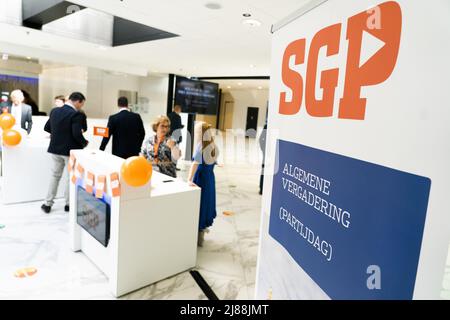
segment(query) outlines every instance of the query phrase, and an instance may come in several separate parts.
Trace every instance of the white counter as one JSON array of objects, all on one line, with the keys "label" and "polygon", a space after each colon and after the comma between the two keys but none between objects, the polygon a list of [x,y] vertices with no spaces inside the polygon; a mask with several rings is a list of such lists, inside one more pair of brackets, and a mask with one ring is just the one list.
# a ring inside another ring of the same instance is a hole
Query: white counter
[{"label": "white counter", "polygon": [[[22,132],[22,140],[19,146],[12,147],[2,146],[2,162],[1,195],[1,201],[5,204],[36,201],[45,199],[50,182],[52,161],[50,155],[47,151],[50,139],[44,137],[34,138],[27,136],[26,132]],[[64,188],[59,187],[57,196],[62,198]],[[67,171],[63,173],[67,176]]]},{"label": "white counter", "polygon": [[[82,251],[108,278],[111,291],[115,296],[120,296],[166,278],[195,267],[196,261],[200,198],[200,188],[191,187],[186,183],[154,171],[151,183],[141,188],[134,188],[121,181],[121,196],[110,199],[110,236],[107,248],[99,242],[77,223],[77,186],[71,182],[70,195],[70,227],[72,251]],[[119,173],[123,160],[107,153],[98,151],[94,152],[86,150],[73,152],[78,162],[84,169],[98,175],[104,175],[108,176],[107,185],[108,196],[112,194],[109,176],[115,172]],[[173,182],[163,182],[169,180]]]}]

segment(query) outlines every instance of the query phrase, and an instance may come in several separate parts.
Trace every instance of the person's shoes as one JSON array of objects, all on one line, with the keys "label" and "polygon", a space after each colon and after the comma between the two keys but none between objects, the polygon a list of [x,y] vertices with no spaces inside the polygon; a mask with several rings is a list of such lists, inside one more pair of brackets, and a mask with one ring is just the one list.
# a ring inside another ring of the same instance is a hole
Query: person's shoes
[{"label": "person's shoes", "polygon": [[70,209],[69,205],[65,205],[64,210],[65,212],[69,212],[70,210]]},{"label": "person's shoes", "polygon": [[45,204],[44,203],[41,207],[42,210],[47,214],[49,214],[51,210],[51,206],[49,206]]}]

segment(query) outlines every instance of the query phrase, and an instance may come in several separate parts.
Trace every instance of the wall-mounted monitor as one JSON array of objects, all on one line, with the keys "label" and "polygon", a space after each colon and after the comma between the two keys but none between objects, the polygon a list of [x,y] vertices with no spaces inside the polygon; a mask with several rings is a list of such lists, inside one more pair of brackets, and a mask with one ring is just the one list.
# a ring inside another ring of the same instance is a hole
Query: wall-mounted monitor
[{"label": "wall-mounted monitor", "polygon": [[108,244],[110,235],[110,205],[105,202],[101,199],[96,198],[95,196],[85,191],[82,187],[78,186],[77,191],[77,223],[106,248]]},{"label": "wall-mounted monitor", "polygon": [[184,113],[195,113],[209,115],[217,115],[219,100],[219,85],[215,83],[189,79],[182,77],[176,77],[175,96],[175,104],[181,106]]}]

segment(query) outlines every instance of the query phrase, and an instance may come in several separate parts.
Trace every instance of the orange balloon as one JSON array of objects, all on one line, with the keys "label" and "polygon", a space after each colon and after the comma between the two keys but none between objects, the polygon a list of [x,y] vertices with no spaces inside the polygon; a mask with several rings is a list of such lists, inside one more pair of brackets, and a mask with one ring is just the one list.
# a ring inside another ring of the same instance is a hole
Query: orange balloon
[{"label": "orange balloon", "polygon": [[152,175],[152,165],[144,157],[140,156],[139,157],[135,156],[127,159],[123,164],[121,168],[121,174],[125,182],[129,185],[135,187],[139,187],[143,186],[148,183],[151,179]]},{"label": "orange balloon", "polygon": [[7,113],[4,113],[0,115],[0,126],[3,130],[7,130],[12,128],[15,124],[15,119],[11,114]]},{"label": "orange balloon", "polygon": [[22,138],[20,133],[18,131],[14,130],[6,130],[4,131],[3,132],[3,143],[8,146],[16,146],[19,144],[20,144]]}]

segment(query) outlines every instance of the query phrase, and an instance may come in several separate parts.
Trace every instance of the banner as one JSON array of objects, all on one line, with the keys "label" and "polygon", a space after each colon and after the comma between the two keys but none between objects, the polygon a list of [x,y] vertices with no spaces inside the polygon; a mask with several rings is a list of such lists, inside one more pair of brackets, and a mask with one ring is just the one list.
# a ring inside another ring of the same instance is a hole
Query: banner
[{"label": "banner", "polygon": [[450,190],[450,128],[447,123],[450,116],[450,92],[447,87],[450,83],[450,28],[450,2],[444,0],[426,1],[329,1],[317,1],[317,7],[311,6],[273,34],[271,84],[268,123],[268,137],[277,135],[276,139],[267,138],[264,194],[256,289],[256,299],[439,299],[450,238],[450,216],[447,201]]}]

